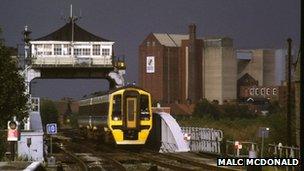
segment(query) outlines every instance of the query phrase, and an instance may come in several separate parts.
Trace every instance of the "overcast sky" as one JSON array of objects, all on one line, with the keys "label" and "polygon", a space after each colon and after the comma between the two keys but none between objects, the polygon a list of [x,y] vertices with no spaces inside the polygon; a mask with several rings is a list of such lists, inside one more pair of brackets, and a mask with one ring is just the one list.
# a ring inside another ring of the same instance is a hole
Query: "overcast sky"
[{"label": "overcast sky", "polygon": [[[194,22],[197,26],[197,32],[199,37],[214,35],[228,36],[234,39],[234,44],[235,48],[285,48],[285,40],[289,37],[294,40],[294,46],[298,47],[300,39],[300,0],[112,0],[108,1],[102,0],[72,0],[28,0],[24,1],[12,0],[1,0],[0,7],[0,26],[3,30],[2,37],[4,37],[7,45],[14,46],[21,41],[22,37],[21,32],[26,24],[33,32],[31,36],[37,38],[45,35],[61,27],[65,22],[62,18],[69,16],[69,8],[71,3],[73,4],[74,14],[83,16],[77,23],[83,28],[101,37],[115,41],[115,55],[120,56],[125,55],[127,62],[127,73],[126,77],[129,82],[137,81],[138,73],[138,67],[137,62],[139,45],[149,33],[154,32],[165,33],[174,33],[187,34],[188,30],[187,25]],[[99,91],[100,87],[106,85],[106,81],[96,80],[37,80],[33,88],[34,95],[58,99],[67,96],[78,98],[89,92]]]}]

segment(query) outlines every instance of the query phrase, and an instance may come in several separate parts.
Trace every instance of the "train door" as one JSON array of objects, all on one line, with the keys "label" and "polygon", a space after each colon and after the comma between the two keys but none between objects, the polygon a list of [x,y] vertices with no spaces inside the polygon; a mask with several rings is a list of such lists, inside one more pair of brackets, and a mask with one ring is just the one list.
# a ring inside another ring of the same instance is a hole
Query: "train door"
[{"label": "train door", "polygon": [[133,97],[127,97],[126,99],[127,115],[127,119],[126,117],[127,123],[127,128],[136,128],[136,122],[137,106],[137,98]]}]

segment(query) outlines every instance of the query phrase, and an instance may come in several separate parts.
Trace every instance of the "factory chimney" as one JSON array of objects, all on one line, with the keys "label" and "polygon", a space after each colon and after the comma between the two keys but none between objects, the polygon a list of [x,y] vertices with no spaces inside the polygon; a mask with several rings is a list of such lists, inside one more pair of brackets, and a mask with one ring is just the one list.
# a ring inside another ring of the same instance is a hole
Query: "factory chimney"
[{"label": "factory chimney", "polygon": [[198,85],[199,85],[198,79],[199,75],[198,70],[198,62],[196,52],[196,25],[194,24],[190,24],[189,27],[189,34],[188,53],[189,57],[188,78],[189,78],[188,83],[188,99],[192,101],[197,101],[199,97],[200,93],[201,92],[196,92],[200,89]]}]

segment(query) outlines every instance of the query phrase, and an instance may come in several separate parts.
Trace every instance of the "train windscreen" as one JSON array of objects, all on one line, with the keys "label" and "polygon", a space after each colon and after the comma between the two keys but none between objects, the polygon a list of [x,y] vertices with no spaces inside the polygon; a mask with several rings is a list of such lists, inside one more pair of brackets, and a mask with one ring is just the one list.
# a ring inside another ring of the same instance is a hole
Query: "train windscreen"
[{"label": "train windscreen", "polygon": [[112,111],[113,109],[112,114],[112,120],[116,120],[114,121],[121,120],[122,118],[122,96],[120,95],[115,95],[113,98],[113,106]]},{"label": "train windscreen", "polygon": [[149,97],[146,95],[141,95],[140,98],[140,116],[141,120],[148,120],[150,119],[149,110]]}]

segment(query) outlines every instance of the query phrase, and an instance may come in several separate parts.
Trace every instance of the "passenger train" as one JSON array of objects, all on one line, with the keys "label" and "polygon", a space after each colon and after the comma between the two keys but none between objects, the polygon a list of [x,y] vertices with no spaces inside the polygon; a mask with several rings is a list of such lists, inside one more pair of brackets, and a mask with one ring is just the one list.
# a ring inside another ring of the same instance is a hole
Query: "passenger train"
[{"label": "passenger train", "polygon": [[94,97],[87,98],[79,101],[79,112],[78,123],[80,130],[88,136],[99,137],[107,143],[114,143],[118,145],[144,145],[146,142],[152,127],[152,120],[151,97],[150,93],[140,88],[133,86],[125,86]]}]

